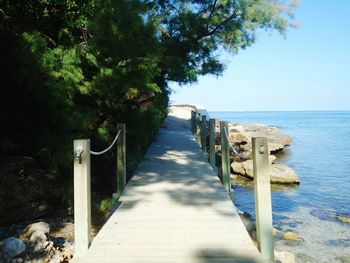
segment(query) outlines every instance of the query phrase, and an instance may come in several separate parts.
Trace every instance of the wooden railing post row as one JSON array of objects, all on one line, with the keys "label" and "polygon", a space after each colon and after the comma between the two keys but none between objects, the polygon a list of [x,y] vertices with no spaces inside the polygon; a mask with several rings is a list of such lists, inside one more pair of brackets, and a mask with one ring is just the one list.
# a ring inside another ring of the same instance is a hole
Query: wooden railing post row
[{"label": "wooden railing post row", "polygon": [[215,150],[215,129],[216,120],[214,119],[209,119],[209,161],[213,169],[216,169],[216,165]]},{"label": "wooden railing post row", "polygon": [[256,221],[257,235],[258,247],[262,255],[267,262],[274,262],[274,249],[272,227],[272,213],[271,194],[269,170],[269,154],[268,141],[266,137],[258,137],[256,138],[252,138],[253,156],[254,184],[255,199]]},{"label": "wooden railing post row", "polygon": [[201,121],[200,117],[201,119],[201,115],[197,110],[196,115],[196,139],[199,144],[201,142],[200,133]]},{"label": "wooden railing post row", "polygon": [[206,139],[207,135],[206,120],[206,116],[204,115],[202,116],[201,127],[201,147],[203,152],[206,153]]},{"label": "wooden railing post row", "polygon": [[196,121],[195,116],[195,112],[193,109],[191,112],[191,130],[192,134],[195,134],[195,119]]},{"label": "wooden railing post row", "polygon": [[121,132],[117,141],[117,196],[119,197],[121,194],[126,184],[126,125],[123,123],[118,123],[117,126],[117,131],[121,130]]},{"label": "wooden railing post row", "polygon": [[74,258],[77,259],[82,258],[88,250],[91,242],[91,174],[90,151],[90,139],[83,139],[81,140],[74,140],[73,148],[75,157],[74,160],[74,223],[75,245],[75,249]]},{"label": "wooden railing post row", "polygon": [[224,186],[227,191],[231,191],[231,187],[230,168],[229,146],[229,145],[227,137],[225,133],[225,128],[227,132],[228,130],[228,122],[224,121],[220,121],[221,144],[221,148],[222,166],[222,178]]}]

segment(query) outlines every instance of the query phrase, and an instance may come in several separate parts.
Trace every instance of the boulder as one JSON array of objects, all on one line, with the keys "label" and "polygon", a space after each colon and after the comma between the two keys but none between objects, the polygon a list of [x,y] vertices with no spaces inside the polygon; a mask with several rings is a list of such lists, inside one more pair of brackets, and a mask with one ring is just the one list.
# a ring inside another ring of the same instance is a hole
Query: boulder
[{"label": "boulder", "polygon": [[[283,164],[277,163],[278,164],[271,163],[277,158],[272,155],[270,157],[270,164],[271,162],[270,171],[270,177],[271,183],[292,184],[296,183],[300,183],[300,179],[298,175],[289,167]],[[238,162],[234,162],[231,166],[234,172],[240,174],[249,178],[253,179],[254,176],[253,171],[253,161],[251,160],[247,160],[247,161],[239,163]]]},{"label": "boulder", "polygon": [[38,169],[35,160],[29,157],[24,157],[2,156],[0,159],[0,211],[0,225],[5,225],[20,221],[35,219],[49,214],[52,210],[50,204],[56,199],[55,191],[53,187],[53,183],[42,170]]},{"label": "boulder", "polygon": [[26,247],[23,241],[22,240],[15,237],[10,237],[3,240],[3,243],[1,247],[1,252],[11,258],[18,256],[26,250]]},{"label": "boulder", "polygon": [[39,240],[43,242],[45,242],[50,231],[50,227],[48,223],[44,222],[39,222],[28,225],[26,228],[25,228],[20,237],[21,239],[25,239],[33,241],[37,241]]},{"label": "boulder", "polygon": [[273,152],[281,150],[292,143],[292,137],[283,133],[279,128],[263,124],[229,124],[230,140],[232,143],[239,144],[241,149],[244,151],[250,151],[252,146],[251,143],[251,137],[267,137],[269,142],[269,148],[270,152]]},{"label": "boulder", "polygon": [[289,167],[283,164],[272,164],[271,167],[270,172],[271,182],[273,183],[292,184],[298,184],[300,183],[300,179],[298,175]]},{"label": "boulder", "polygon": [[243,175],[245,175],[245,168],[244,170],[242,162],[233,162],[231,165],[232,168],[234,172],[235,173]]},{"label": "boulder", "polygon": [[48,223],[42,222],[38,222],[29,225],[25,228],[20,237],[23,239],[28,241],[27,243],[29,246],[29,250],[30,250],[34,253],[41,252],[45,248],[50,230],[50,227]]},{"label": "boulder", "polygon": [[231,134],[233,135],[230,134],[230,141],[231,141],[237,144],[247,144],[249,140],[249,137],[240,132],[236,133]]}]

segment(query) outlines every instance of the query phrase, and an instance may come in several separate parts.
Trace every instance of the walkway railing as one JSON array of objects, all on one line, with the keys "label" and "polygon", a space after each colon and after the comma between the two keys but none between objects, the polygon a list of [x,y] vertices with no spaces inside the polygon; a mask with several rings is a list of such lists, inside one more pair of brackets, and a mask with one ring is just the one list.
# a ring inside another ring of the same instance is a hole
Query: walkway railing
[{"label": "walkway railing", "polygon": [[[268,141],[266,137],[254,137],[252,141],[253,164],[254,178],[255,209],[256,213],[256,223],[258,248],[267,262],[273,262],[274,258],[274,249],[272,229],[272,213],[271,194],[269,168],[269,154]],[[209,157],[209,161],[212,167],[216,170],[216,149],[215,145],[216,135],[216,119],[209,119],[209,126],[206,120],[206,116],[202,116],[198,111],[191,111],[191,128],[192,132],[203,151]],[[228,122],[220,121],[221,160],[222,173],[222,181],[224,186],[227,191],[232,191],[231,180],[231,174],[230,149],[233,155],[239,156],[241,158],[245,159],[231,143],[229,135]],[[207,146],[209,143],[209,150]]]},{"label": "walkway railing", "polygon": [[116,143],[117,149],[117,179],[116,194],[112,194],[114,198],[118,199],[126,184],[126,133],[125,123],[117,124],[117,133],[112,143],[104,150],[97,152],[90,150],[90,139],[74,140],[74,210],[74,218],[75,240],[75,251],[74,258],[78,259],[84,256],[88,249],[91,243],[91,155],[101,155],[112,149]]}]

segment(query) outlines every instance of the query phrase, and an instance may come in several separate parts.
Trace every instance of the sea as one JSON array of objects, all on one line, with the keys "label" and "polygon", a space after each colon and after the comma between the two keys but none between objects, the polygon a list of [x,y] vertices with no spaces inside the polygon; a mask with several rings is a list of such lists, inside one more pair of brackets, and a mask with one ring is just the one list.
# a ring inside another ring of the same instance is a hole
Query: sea
[{"label": "sea", "polygon": [[[297,262],[350,262],[350,223],[343,222],[339,219],[350,217],[350,111],[292,111],[288,112],[209,112],[210,117],[235,123],[258,123],[271,125],[281,128],[283,132],[293,137],[293,144],[279,154],[279,160],[293,169],[301,178],[300,186],[288,187],[273,187],[272,194],[273,224],[279,231],[275,244],[275,250],[292,252],[296,257]],[[237,183],[233,185],[236,206],[242,211],[248,212],[255,218],[254,191],[251,183]],[[300,236],[301,240],[295,241],[283,240],[281,232],[294,231]]]}]

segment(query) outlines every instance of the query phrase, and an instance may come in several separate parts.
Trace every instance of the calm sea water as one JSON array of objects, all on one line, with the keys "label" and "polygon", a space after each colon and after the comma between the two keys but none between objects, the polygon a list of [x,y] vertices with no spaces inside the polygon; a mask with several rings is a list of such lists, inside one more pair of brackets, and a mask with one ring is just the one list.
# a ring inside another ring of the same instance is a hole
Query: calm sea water
[{"label": "calm sea water", "polygon": [[[293,143],[281,157],[281,161],[295,170],[301,178],[301,183],[299,187],[276,190],[272,192],[273,212],[273,219],[275,227],[282,231],[290,229],[296,230],[304,240],[299,242],[290,242],[279,239],[276,243],[276,249],[290,251],[296,254],[298,262],[350,262],[350,224],[341,222],[338,218],[342,216],[350,217],[350,111],[323,111],[309,112],[210,112],[210,117],[237,123],[263,123],[279,127],[286,133],[293,137]],[[254,214],[254,196],[251,187],[235,185],[235,202],[241,210]]]}]

